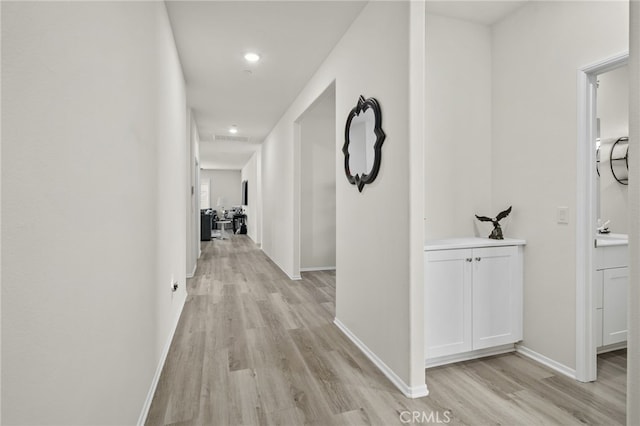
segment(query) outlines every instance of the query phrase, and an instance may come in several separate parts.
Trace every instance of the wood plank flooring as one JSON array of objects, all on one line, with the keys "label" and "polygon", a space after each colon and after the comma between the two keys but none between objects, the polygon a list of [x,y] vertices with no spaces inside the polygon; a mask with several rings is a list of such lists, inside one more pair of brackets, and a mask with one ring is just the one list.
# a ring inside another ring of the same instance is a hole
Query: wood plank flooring
[{"label": "wood plank flooring", "polygon": [[335,274],[331,272],[304,273],[302,281],[291,281],[245,236],[234,235],[228,240],[205,242],[195,278],[188,280],[188,297],[147,418],[147,425],[390,425],[441,423],[468,425],[500,424],[505,425],[612,425],[625,424],[626,350],[602,355],[599,361],[599,379],[597,383],[581,384],[519,355],[509,354],[430,369],[426,372],[430,396],[415,400],[406,399],[349,340],[333,325],[335,296]]}]

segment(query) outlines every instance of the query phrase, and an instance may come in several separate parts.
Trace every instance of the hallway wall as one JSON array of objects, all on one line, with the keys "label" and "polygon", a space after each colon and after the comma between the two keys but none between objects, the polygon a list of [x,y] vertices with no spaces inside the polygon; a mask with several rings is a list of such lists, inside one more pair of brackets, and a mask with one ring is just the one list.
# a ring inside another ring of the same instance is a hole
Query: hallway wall
[{"label": "hallway wall", "polygon": [[241,191],[241,170],[216,170],[204,169],[200,171],[201,179],[210,179],[210,198],[211,208],[215,210],[218,208],[218,201],[219,197],[223,197],[226,201],[223,207],[227,210],[234,206],[240,206],[242,202]]},{"label": "hallway wall", "polygon": [[[162,352],[185,299],[186,110],[183,80],[163,2],[2,2],[2,12],[2,334],[2,424],[36,424],[134,424],[140,414]],[[178,293],[169,292],[171,277],[180,282]]]},{"label": "hallway wall", "polygon": [[187,217],[187,225],[186,230],[187,234],[186,261],[186,270],[187,277],[191,275],[196,267],[200,249],[200,215],[199,200],[200,192],[198,180],[199,168],[199,135],[193,112],[189,107],[187,110],[187,138],[188,148],[187,157],[187,180],[186,195]]},{"label": "hallway wall", "polygon": [[640,425],[640,404],[636,403],[640,400],[640,261],[640,204],[640,62],[640,1],[633,0],[630,2],[629,91],[630,101],[629,105],[630,115],[629,129],[630,147],[630,182],[632,189],[629,194],[630,212],[630,230],[629,241],[630,259],[636,259],[630,264],[629,289],[629,300],[628,304],[629,314],[627,380],[627,425]]},{"label": "hallway wall", "polygon": [[[559,2],[529,2],[493,27],[493,201],[494,207],[513,204],[509,234],[527,240],[524,259],[524,345],[529,348],[571,369],[576,367],[576,164],[577,118],[577,72],[580,68],[628,49],[628,2],[581,2],[563,1]],[[557,211],[561,205],[569,208],[569,224],[557,224]]]},{"label": "hallway wall", "polygon": [[306,111],[300,121],[300,185],[300,266],[302,270],[327,269],[335,267],[336,257],[336,168],[335,149],[336,145],[335,88],[329,88],[325,94]]},{"label": "hallway wall", "polygon": [[245,212],[247,215],[247,234],[256,244],[261,245],[261,189],[261,174],[260,170],[261,166],[261,152],[259,149],[250,159],[241,171],[241,179],[248,181],[248,204],[244,206]]},{"label": "hallway wall", "polygon": [[[155,140],[157,152],[156,162],[157,191],[156,210],[157,220],[155,232],[157,236],[156,249],[156,269],[154,289],[158,306],[156,312],[156,359],[153,365],[157,366],[161,356],[166,354],[186,297],[186,214],[185,203],[187,187],[186,174],[189,145],[186,137],[188,127],[186,119],[186,93],[184,77],[178,55],[164,2],[156,4],[153,10],[155,21],[155,70],[151,72],[155,77],[154,93],[156,105]],[[174,293],[170,290],[172,282],[178,282],[178,291]]]},{"label": "hallway wall", "polygon": [[426,21],[426,137],[424,153],[425,175],[424,240],[480,235],[486,237],[489,232],[475,220],[474,214],[493,216],[491,197],[492,192],[491,171],[492,157],[491,112],[491,30],[488,26],[440,16],[428,14]]},{"label": "hallway wall", "polygon": [[[409,86],[409,4],[404,2],[369,2],[266,139],[263,146],[263,249],[288,275],[293,276],[294,212],[294,183],[296,179],[293,164],[294,122],[334,80],[336,87],[336,179],[337,239],[336,243],[337,295],[336,318],[350,330],[398,378],[412,391],[424,389],[424,373],[417,382],[410,377],[409,305],[410,301],[409,262],[409,227],[401,224],[408,224],[409,186]],[[382,150],[382,162],[377,180],[364,188],[361,194],[344,176],[342,148],[346,116],[356,104],[360,95],[377,98],[381,106],[383,121],[382,126],[387,135]],[[399,226],[387,233],[390,210]]]}]

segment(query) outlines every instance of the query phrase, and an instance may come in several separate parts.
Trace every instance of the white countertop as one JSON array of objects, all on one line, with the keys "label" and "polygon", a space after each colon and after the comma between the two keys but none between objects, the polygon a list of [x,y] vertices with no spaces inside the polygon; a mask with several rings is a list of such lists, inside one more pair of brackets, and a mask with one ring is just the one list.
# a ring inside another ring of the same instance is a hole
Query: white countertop
[{"label": "white countertop", "polygon": [[453,238],[427,241],[424,247],[424,251],[428,251],[454,249],[475,248],[489,247],[512,246],[525,245],[527,241],[520,239],[506,238],[502,240],[496,240],[487,238],[471,237],[469,238]]},{"label": "white countertop", "polygon": [[628,235],[624,234],[598,234],[596,237],[596,247],[618,246],[623,245],[628,245]]}]

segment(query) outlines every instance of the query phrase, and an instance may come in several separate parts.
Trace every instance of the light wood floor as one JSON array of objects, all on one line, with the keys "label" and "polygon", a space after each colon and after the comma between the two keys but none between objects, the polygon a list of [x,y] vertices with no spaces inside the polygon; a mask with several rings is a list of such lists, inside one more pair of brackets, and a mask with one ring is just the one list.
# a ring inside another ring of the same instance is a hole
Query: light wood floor
[{"label": "light wood floor", "polygon": [[510,354],[430,369],[426,373],[431,396],[415,400],[406,399],[334,325],[335,275],[331,272],[304,273],[302,281],[291,281],[245,236],[234,236],[229,240],[202,243],[203,252],[195,277],[188,282],[188,297],[147,420],[147,425],[389,425],[441,423],[474,425],[494,424],[509,425],[570,425],[577,424],[612,425],[625,424],[626,351],[619,351],[602,355],[599,361],[599,379],[597,383],[581,384],[519,355]]}]

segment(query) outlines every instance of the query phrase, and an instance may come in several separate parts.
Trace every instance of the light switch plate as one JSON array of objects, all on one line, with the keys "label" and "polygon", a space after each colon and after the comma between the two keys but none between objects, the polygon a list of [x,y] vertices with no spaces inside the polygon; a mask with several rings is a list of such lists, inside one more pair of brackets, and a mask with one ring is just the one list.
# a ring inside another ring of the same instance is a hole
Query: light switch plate
[{"label": "light switch plate", "polygon": [[569,223],[568,214],[568,207],[563,207],[563,206],[557,208],[557,223],[560,224],[567,224]]}]

